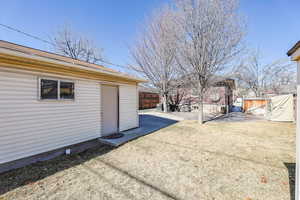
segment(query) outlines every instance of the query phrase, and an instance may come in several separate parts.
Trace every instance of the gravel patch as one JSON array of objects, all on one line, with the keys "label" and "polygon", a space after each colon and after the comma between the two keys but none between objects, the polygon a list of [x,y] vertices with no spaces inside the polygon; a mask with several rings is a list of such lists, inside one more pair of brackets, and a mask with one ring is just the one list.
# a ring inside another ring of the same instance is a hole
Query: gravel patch
[{"label": "gravel patch", "polygon": [[285,123],[258,121],[228,122],[224,123],[212,122],[199,126],[196,121],[182,121],[178,123],[128,143],[118,148],[114,149],[105,146],[101,146],[76,155],[64,156],[53,160],[35,164],[0,175],[0,199],[121,199],[152,199],[227,200],[231,199],[251,200],[264,199],[280,200],[291,199],[290,195],[293,191],[294,177],[293,166],[295,162],[295,125],[291,123]]}]

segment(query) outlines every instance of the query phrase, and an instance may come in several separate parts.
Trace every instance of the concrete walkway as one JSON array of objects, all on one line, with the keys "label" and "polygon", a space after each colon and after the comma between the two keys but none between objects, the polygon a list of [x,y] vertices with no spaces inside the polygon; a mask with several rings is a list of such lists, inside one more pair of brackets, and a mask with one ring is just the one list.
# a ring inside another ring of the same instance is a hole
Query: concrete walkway
[{"label": "concrete walkway", "polygon": [[137,138],[151,133],[158,130],[171,125],[179,121],[175,120],[174,120],[156,116],[145,114],[140,114],[139,117],[140,126],[137,128],[122,132],[125,135],[122,137],[113,139],[109,139],[99,138],[99,142],[106,144],[116,147],[121,145],[129,141]]}]

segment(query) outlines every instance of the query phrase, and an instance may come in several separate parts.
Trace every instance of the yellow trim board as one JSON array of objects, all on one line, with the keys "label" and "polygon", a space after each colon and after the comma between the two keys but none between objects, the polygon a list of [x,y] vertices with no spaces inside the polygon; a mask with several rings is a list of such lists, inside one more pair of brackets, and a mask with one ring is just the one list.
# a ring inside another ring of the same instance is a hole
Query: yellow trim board
[{"label": "yellow trim board", "polygon": [[2,53],[0,53],[0,68],[3,67],[20,69],[33,71],[40,72],[52,73],[54,74],[70,76],[89,79],[102,81],[106,81],[120,83],[135,85],[142,81],[137,80],[128,78],[121,76],[116,76],[109,74],[104,73],[106,72],[97,72],[86,69],[77,68],[61,64],[56,64],[48,62],[32,59],[30,58],[14,56]]}]

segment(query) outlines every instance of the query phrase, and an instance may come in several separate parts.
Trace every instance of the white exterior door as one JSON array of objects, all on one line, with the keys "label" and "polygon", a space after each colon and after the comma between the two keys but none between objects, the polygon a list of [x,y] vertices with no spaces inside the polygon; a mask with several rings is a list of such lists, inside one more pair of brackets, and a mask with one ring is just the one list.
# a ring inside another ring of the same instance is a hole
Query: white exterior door
[{"label": "white exterior door", "polygon": [[103,85],[101,86],[102,112],[102,136],[113,134],[118,132],[118,87],[114,86],[107,85]]},{"label": "white exterior door", "polygon": [[129,129],[136,128],[139,126],[138,110],[138,95],[137,86],[133,85],[120,85],[119,88],[119,109],[120,117],[119,115],[120,123],[119,127],[120,131],[124,131]]}]

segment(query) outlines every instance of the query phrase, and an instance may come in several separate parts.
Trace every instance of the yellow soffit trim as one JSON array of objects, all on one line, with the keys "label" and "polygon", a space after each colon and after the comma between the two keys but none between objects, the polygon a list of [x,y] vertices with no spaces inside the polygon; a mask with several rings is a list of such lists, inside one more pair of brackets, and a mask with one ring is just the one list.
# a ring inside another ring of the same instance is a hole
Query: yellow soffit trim
[{"label": "yellow soffit trim", "polygon": [[59,62],[57,63],[38,60],[37,59],[18,56],[8,54],[0,52],[0,62],[1,66],[34,71],[52,73],[62,75],[66,75],[84,78],[102,81],[109,81],[136,85],[140,82],[146,82],[141,79],[136,79],[120,75],[112,74],[104,72],[100,69],[92,69],[82,66],[75,66],[71,64],[67,63]]},{"label": "yellow soffit trim", "polygon": [[296,49],[291,55],[290,54],[292,61],[298,61],[299,63],[300,59],[300,48]]}]

